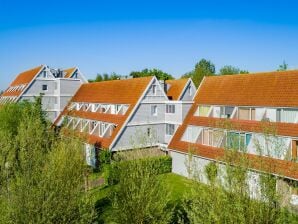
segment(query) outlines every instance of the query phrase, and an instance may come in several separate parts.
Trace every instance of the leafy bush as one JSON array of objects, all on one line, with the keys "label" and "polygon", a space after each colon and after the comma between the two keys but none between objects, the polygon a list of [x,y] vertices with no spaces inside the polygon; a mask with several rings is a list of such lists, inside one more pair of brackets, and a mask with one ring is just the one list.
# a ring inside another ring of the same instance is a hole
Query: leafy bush
[{"label": "leafy bush", "polygon": [[159,172],[164,172],[169,169],[166,169],[168,162],[167,156],[162,158],[139,160],[131,160],[121,164],[121,166],[117,166],[117,185],[114,185],[110,196],[112,203],[112,222],[122,224],[122,223],[151,224],[168,224],[172,215],[172,208],[168,206],[170,198],[170,193],[168,187],[163,184],[163,179],[159,177]]},{"label": "leafy bush", "polygon": [[120,171],[126,168],[129,164],[133,162],[137,162],[143,167],[147,167],[151,169],[153,173],[157,175],[159,174],[170,173],[172,169],[172,158],[168,156],[161,156],[157,157],[152,157],[143,159],[115,162],[108,166],[106,170],[107,174],[107,181],[109,185],[113,185],[118,183],[119,181],[119,177]]}]

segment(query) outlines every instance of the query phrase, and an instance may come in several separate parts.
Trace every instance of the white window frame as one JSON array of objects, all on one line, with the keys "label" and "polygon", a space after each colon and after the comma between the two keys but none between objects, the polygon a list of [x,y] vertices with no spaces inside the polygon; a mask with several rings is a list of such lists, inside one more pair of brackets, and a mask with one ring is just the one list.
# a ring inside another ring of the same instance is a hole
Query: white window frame
[{"label": "white window frame", "polygon": [[157,105],[152,105],[151,108],[151,115],[153,116],[157,116],[158,114],[158,110]]},{"label": "white window frame", "polygon": [[166,124],[166,135],[170,135],[170,136],[174,135],[175,131],[175,125],[173,124]]},{"label": "white window frame", "polygon": [[176,110],[175,105],[176,104],[167,104],[166,107],[166,113],[169,114],[174,114],[175,112],[175,108]]},{"label": "white window frame", "polygon": [[[48,90],[48,85],[46,84],[42,84],[42,91],[49,91]],[[46,86],[46,89],[44,90],[44,86]]]}]

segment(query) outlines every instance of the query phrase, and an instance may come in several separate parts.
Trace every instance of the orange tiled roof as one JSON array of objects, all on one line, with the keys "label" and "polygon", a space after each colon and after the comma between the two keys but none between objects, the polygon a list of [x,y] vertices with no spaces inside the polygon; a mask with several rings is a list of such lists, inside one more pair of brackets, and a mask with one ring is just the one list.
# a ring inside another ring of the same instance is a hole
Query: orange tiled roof
[{"label": "orange tiled roof", "polygon": [[[10,85],[9,87],[12,87],[21,85],[25,85],[25,89],[26,88],[28,84],[32,81],[37,74],[43,67],[43,65],[37,67],[26,71],[19,74],[16,78]],[[18,91],[8,92],[7,90],[1,95],[4,96],[18,96],[24,91]]]},{"label": "orange tiled roof", "polygon": [[221,105],[257,106],[298,107],[298,90],[297,86],[298,80],[298,70],[291,70],[293,71],[270,72],[265,73],[247,74],[234,75],[216,76],[205,77],[205,78],[198,91],[195,100],[198,104]]},{"label": "orange tiled roof", "polygon": [[166,84],[169,84],[170,86],[170,87],[167,92],[167,96],[172,98],[172,100],[178,100],[178,99],[181,95],[183,90],[184,90],[186,83],[187,85],[188,79],[179,79],[177,80],[166,80]]},{"label": "orange tiled roof", "polygon": [[66,74],[65,74],[64,78],[70,78],[76,70],[75,66],[74,68],[71,68],[63,70]]},{"label": "orange tiled roof", "polygon": [[72,99],[73,102],[79,102],[102,103],[106,103],[133,104],[137,102],[140,96],[143,92],[153,77],[146,77],[142,78],[137,78],[122,80],[118,80],[99,82],[83,84]]},{"label": "orange tiled roof", "polygon": [[74,96],[70,102],[99,103],[124,104],[128,104],[129,107],[125,115],[118,115],[98,113],[91,112],[75,111],[67,111],[67,106],[63,113],[59,116],[55,122],[56,125],[63,115],[68,115],[81,118],[113,123],[117,125],[112,134],[111,138],[103,138],[93,135],[87,135],[87,141],[91,144],[98,143],[101,147],[108,148],[120,130],[139,100],[142,95],[153,78],[154,77],[145,77],[141,78],[137,78],[124,80],[117,80],[83,84]]}]

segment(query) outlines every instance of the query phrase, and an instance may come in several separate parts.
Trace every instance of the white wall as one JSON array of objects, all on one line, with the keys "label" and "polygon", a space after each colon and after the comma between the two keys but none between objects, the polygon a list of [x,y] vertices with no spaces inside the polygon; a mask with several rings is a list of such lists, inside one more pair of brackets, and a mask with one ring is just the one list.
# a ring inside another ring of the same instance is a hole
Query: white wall
[{"label": "white wall", "polygon": [[[192,156],[192,162],[189,162],[189,157],[186,153],[182,153],[174,151],[170,151],[170,155],[172,158],[172,172],[179,175],[187,177],[193,177],[191,176],[190,176],[188,171],[190,166],[191,167],[193,171],[194,169],[195,178],[199,177],[198,178],[199,181],[205,184],[209,183],[208,179],[205,173],[205,167],[212,161],[207,159],[201,158],[196,156]],[[260,179],[260,174],[256,172],[252,171],[248,171],[247,177],[247,181],[249,186],[249,193],[252,198],[259,198],[260,196],[260,187],[259,183]],[[220,164],[219,167],[218,172],[220,176],[219,177],[223,184],[224,184],[225,169],[226,169],[224,164]]]}]

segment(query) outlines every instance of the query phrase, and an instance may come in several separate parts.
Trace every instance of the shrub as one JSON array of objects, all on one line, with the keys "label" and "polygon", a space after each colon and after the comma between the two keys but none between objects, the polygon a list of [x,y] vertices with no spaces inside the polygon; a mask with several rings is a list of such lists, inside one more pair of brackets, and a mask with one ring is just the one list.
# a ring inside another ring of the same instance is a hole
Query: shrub
[{"label": "shrub", "polygon": [[157,157],[153,157],[142,159],[135,160],[131,160],[116,162],[112,163],[111,165],[107,167],[106,172],[107,170],[107,181],[109,185],[113,185],[118,183],[119,181],[119,177],[120,171],[126,168],[129,164],[133,162],[137,162],[142,167],[147,167],[151,169],[153,173],[157,175],[166,173],[170,173],[172,169],[172,158],[168,156],[161,156]]}]

